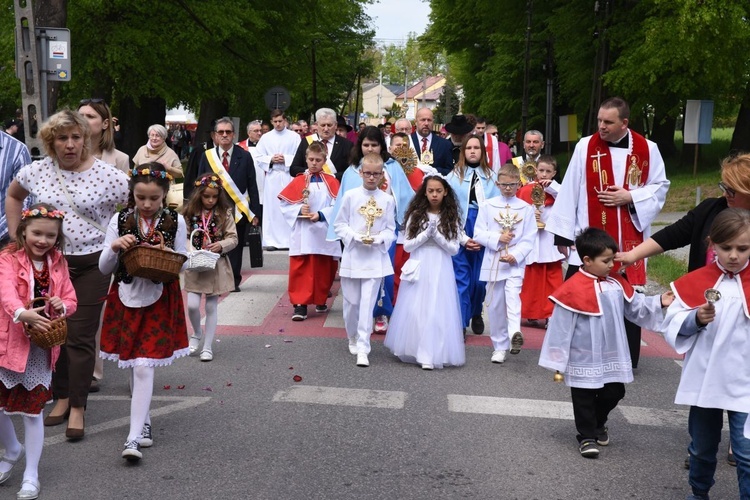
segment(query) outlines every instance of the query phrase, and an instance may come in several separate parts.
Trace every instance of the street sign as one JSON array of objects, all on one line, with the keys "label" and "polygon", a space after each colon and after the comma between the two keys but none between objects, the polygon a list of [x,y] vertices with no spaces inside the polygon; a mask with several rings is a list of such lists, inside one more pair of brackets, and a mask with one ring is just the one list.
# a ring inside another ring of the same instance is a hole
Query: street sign
[{"label": "street sign", "polygon": [[[70,36],[70,30],[61,28],[36,28],[37,36],[43,42],[39,44],[43,51],[46,47],[46,53],[41,54],[40,61],[44,66],[42,67],[46,72],[47,81],[70,81],[71,77]],[[46,38],[46,45],[44,42]]]},{"label": "street sign", "polygon": [[291,100],[289,92],[283,87],[277,86],[271,88],[265,93],[264,98],[267,109],[271,110],[278,109],[285,111],[290,105]]}]

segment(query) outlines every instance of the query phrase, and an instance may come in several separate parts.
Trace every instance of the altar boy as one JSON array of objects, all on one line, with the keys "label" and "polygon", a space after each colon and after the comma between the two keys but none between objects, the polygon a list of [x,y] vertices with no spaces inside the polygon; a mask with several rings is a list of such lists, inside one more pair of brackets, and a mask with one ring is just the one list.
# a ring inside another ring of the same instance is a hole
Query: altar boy
[{"label": "altar boy", "polygon": [[335,234],[345,243],[339,273],[344,301],[343,312],[350,353],[357,356],[356,366],[369,367],[370,337],[373,326],[372,312],[381,292],[383,278],[394,273],[388,251],[395,239],[395,199],[378,188],[383,176],[384,163],[380,155],[372,153],[363,158],[360,173],[363,182],[363,186],[347,191],[343,196],[340,208],[334,220]]},{"label": "altar boy", "polygon": [[480,205],[474,230],[474,240],[486,248],[483,259],[479,279],[486,282],[486,303],[490,320],[490,335],[493,345],[493,353],[490,360],[494,363],[504,363],[510,346],[510,354],[518,354],[523,343],[523,337],[520,330],[521,312],[520,294],[527,257],[533,248],[537,230],[536,221],[533,207],[516,196],[520,183],[519,169],[510,163],[501,167],[498,173],[496,183],[502,195],[488,199]]}]

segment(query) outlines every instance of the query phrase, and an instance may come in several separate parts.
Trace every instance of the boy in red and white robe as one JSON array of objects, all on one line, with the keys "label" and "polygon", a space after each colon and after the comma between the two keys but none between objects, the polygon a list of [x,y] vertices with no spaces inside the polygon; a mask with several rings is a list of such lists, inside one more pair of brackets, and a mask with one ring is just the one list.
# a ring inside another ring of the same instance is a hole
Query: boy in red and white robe
[{"label": "boy in red and white robe", "polygon": [[[552,315],[553,303],[547,299],[563,282],[562,265],[565,255],[558,250],[554,243],[554,235],[543,228],[538,227],[533,249],[527,257],[527,263],[524,273],[523,283],[521,291],[521,317],[528,319],[534,326],[538,320],[546,320]],[[520,188],[516,196],[533,206],[532,192],[536,186],[541,186],[544,193],[544,204],[535,210],[538,222],[545,223],[549,218],[552,206],[559,190],[560,185],[554,178],[557,172],[557,166],[555,158],[550,155],[541,155],[537,164],[537,175],[536,179]]]},{"label": "boy in red and white robe", "polygon": [[295,306],[292,320],[301,321],[307,318],[307,304],[316,304],[316,312],[322,313],[327,311],[326,301],[336,273],[337,261],[341,255],[341,246],[338,241],[326,241],[326,235],[333,207],[339,188],[339,181],[332,175],[321,172],[326,156],[318,143],[313,143],[309,148],[307,154],[308,170],[302,175],[295,177],[279,194],[282,215],[291,228],[289,253],[290,259],[288,291],[291,303]]}]

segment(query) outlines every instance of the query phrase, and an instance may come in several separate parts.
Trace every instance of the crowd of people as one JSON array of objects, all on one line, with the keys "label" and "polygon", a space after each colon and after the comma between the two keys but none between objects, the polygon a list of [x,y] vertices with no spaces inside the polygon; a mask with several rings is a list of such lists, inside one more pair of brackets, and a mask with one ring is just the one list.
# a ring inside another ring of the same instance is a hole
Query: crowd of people
[{"label": "crowd of people", "polygon": [[[248,232],[262,226],[263,248],[289,252],[288,296],[293,308],[290,321],[306,321],[312,305],[316,314],[328,314],[335,278],[339,276],[348,349],[358,367],[370,367],[371,335],[385,333],[384,344],[397,358],[427,370],[464,365],[466,333],[483,334],[488,320],[492,364],[503,364],[524,347],[521,323],[547,330],[538,362],[570,386],[579,455],[595,459],[610,442],[608,416],[622,398],[639,360],[641,326],[660,332],[685,360],[675,403],[690,406],[689,482],[693,498],[708,498],[716,466],[723,414],[726,409],[741,498],[750,498],[750,339],[749,286],[750,234],[750,154],[727,158],[722,165],[722,198],[707,200],[676,223],[651,236],[650,226],[664,205],[669,184],[657,145],[629,128],[629,105],[618,97],[601,103],[596,134],[580,139],[562,180],[554,157],[542,154],[545,139],[540,131],[527,130],[518,155],[483,118],[458,114],[438,132],[431,109],[417,109],[414,124],[405,118],[380,126],[351,127],[330,108],[318,109],[313,123],[291,122],[281,109],[271,112],[268,131],[260,119],[246,124],[247,139],[237,142],[234,120],[224,116],[213,121],[210,141],[197,145],[187,130],[154,124],[132,161],[115,147],[113,116],[102,99],[82,99],[77,111],[61,110],[39,127],[47,157],[33,162],[22,142],[0,132],[0,300],[6,320],[0,328],[0,442],[6,450],[0,461],[0,483],[8,481],[15,465],[26,456],[19,499],[37,499],[44,427],[67,423],[65,434],[70,441],[84,438],[87,398],[103,375],[100,359],[114,361],[131,372],[130,424],[121,457],[136,462],[154,441],[150,416],[155,370],[187,355],[212,362],[220,296],[242,290],[242,261]],[[648,297],[636,290],[646,282],[645,257],[691,243],[690,273],[672,284],[672,291]],[[179,278],[137,275],[126,263],[127,252],[144,245],[183,255],[185,307]],[[36,332],[48,332],[59,315],[68,318],[66,343],[44,349],[33,342]],[[166,203],[168,194],[178,177],[184,177],[182,208]],[[23,414],[24,443],[19,442],[9,415]],[[54,398],[55,405],[43,419],[44,405]]]}]

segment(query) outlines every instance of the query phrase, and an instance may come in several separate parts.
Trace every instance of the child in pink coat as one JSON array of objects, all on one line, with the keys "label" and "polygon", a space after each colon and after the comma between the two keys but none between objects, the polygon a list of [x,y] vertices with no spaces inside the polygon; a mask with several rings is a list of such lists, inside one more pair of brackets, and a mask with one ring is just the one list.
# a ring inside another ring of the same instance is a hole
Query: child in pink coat
[{"label": "child in pink coat", "polygon": [[[60,250],[63,245],[62,225],[64,213],[47,204],[38,204],[24,211],[15,236],[16,241],[0,252],[0,303],[4,317],[0,322],[0,407],[0,442],[6,451],[0,460],[0,485],[8,480],[16,464],[26,455],[26,464],[20,490],[16,497],[20,499],[36,499],[41,489],[38,476],[38,467],[44,443],[42,411],[46,403],[52,399],[50,387],[53,368],[60,352],[60,346],[44,349],[33,344],[24,330],[24,323],[35,329],[46,331],[50,328],[50,315],[71,315],[76,311],[77,299],[69,276],[68,265]],[[23,416],[25,439],[24,446],[18,440],[9,415],[18,414]],[[44,297],[49,300],[28,305],[32,298]]]}]

